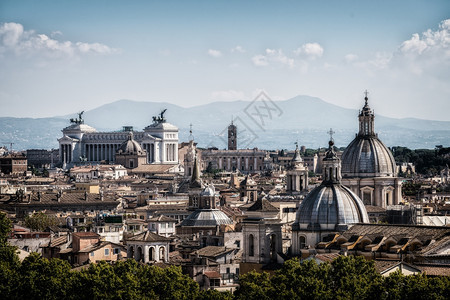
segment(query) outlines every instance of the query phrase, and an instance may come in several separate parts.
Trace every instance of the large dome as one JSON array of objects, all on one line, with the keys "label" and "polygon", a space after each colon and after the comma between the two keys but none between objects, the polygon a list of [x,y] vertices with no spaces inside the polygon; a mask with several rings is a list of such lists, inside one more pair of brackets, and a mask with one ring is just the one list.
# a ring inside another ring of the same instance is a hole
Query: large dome
[{"label": "large dome", "polygon": [[296,219],[293,225],[293,230],[332,231],[336,231],[346,230],[348,225],[358,223],[369,223],[368,215],[362,200],[348,188],[340,184],[341,174],[341,163],[334,150],[334,143],[331,139],[329,143],[329,148],[323,160],[323,180],[321,185],[310,192],[302,202],[297,212]]},{"label": "large dome", "polygon": [[339,184],[334,184],[329,186],[325,185],[320,186],[311,191],[308,195],[302,202],[297,212],[296,220],[293,224],[294,228],[306,230],[345,230],[348,224],[363,223],[368,223],[369,221],[366,209],[361,199],[346,187]]},{"label": "large dome", "polygon": [[343,177],[385,177],[387,176],[394,177],[396,172],[396,166],[394,158],[390,151],[382,142],[378,137],[374,130],[374,114],[368,104],[368,98],[366,92],[365,104],[359,114],[359,132],[353,141],[347,147],[342,156],[342,173]]},{"label": "large dome", "polygon": [[389,149],[375,136],[357,136],[349,145],[343,153],[342,158],[342,173],[343,177],[370,177],[395,176],[396,164],[393,156]]},{"label": "large dome", "polygon": [[142,148],[138,142],[133,139],[133,133],[131,132],[130,131],[128,139],[124,142],[121,145],[117,151],[118,154],[136,154],[140,155],[145,153],[144,152]]}]

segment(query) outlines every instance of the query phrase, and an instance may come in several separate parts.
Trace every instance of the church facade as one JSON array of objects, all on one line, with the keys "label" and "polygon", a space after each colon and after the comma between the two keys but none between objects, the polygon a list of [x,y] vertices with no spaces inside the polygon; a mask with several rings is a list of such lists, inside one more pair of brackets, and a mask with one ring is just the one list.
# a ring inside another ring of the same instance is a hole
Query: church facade
[{"label": "church facade", "polygon": [[124,131],[112,132],[98,132],[91,126],[85,124],[80,112],[79,118],[70,120],[72,124],[62,130],[63,134],[62,138],[58,139],[60,159],[63,166],[70,167],[82,163],[98,163],[102,161],[111,162],[115,162],[117,153],[121,145],[129,139],[129,133],[132,132],[134,140],[139,143],[145,153],[145,164],[178,164],[178,128],[170,123],[166,122],[164,111],[157,117],[153,117],[153,122],[150,126],[145,127],[143,131],[133,131],[133,127],[124,127]]}]

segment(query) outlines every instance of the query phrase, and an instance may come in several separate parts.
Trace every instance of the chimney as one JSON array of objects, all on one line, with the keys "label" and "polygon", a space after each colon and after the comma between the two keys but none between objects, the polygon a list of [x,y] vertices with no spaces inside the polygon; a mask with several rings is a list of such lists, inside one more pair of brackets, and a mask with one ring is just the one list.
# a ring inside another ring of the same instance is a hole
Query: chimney
[{"label": "chimney", "polygon": [[88,198],[88,194],[86,190],[84,193],[84,199],[86,202]]}]

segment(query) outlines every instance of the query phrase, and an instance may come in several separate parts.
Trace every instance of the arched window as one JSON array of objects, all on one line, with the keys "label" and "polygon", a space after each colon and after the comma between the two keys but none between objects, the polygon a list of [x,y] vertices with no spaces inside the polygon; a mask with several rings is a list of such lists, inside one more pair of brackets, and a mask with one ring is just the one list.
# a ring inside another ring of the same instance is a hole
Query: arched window
[{"label": "arched window", "polygon": [[254,238],[252,234],[250,234],[248,239],[249,247],[249,256],[254,256]]},{"label": "arched window", "polygon": [[299,249],[304,249],[306,246],[306,237],[302,236],[300,236],[299,239]]},{"label": "arched window", "polygon": [[154,247],[150,247],[149,252],[149,261],[154,261],[155,259],[155,249]]},{"label": "arched window", "polygon": [[163,261],[164,263],[165,259],[165,247],[160,247],[159,250],[159,257],[160,261]]}]

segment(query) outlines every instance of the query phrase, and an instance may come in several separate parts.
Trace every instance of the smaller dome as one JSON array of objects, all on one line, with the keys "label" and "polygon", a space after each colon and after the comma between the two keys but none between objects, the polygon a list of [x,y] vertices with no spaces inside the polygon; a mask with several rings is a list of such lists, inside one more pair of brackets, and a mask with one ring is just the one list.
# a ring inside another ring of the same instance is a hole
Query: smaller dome
[{"label": "smaller dome", "polygon": [[133,132],[130,132],[127,140],[121,144],[121,145],[117,151],[118,154],[136,154],[140,155],[145,154],[145,152],[142,148],[138,142],[133,139]]},{"label": "smaller dome", "polygon": [[204,190],[201,192],[201,196],[211,197],[215,196],[215,189],[214,185],[210,184],[211,185],[206,186]]},{"label": "smaller dome", "polygon": [[359,223],[369,223],[368,215],[362,200],[348,188],[339,184],[335,184],[330,186],[322,185],[313,190],[302,202],[297,212],[296,220],[292,226],[298,230],[300,229],[313,230],[345,230],[348,225]]},{"label": "smaller dome", "polygon": [[185,226],[200,227],[214,227],[220,225],[228,225],[233,224],[233,221],[223,212],[217,209],[198,209],[188,216],[180,225],[181,227]]}]

